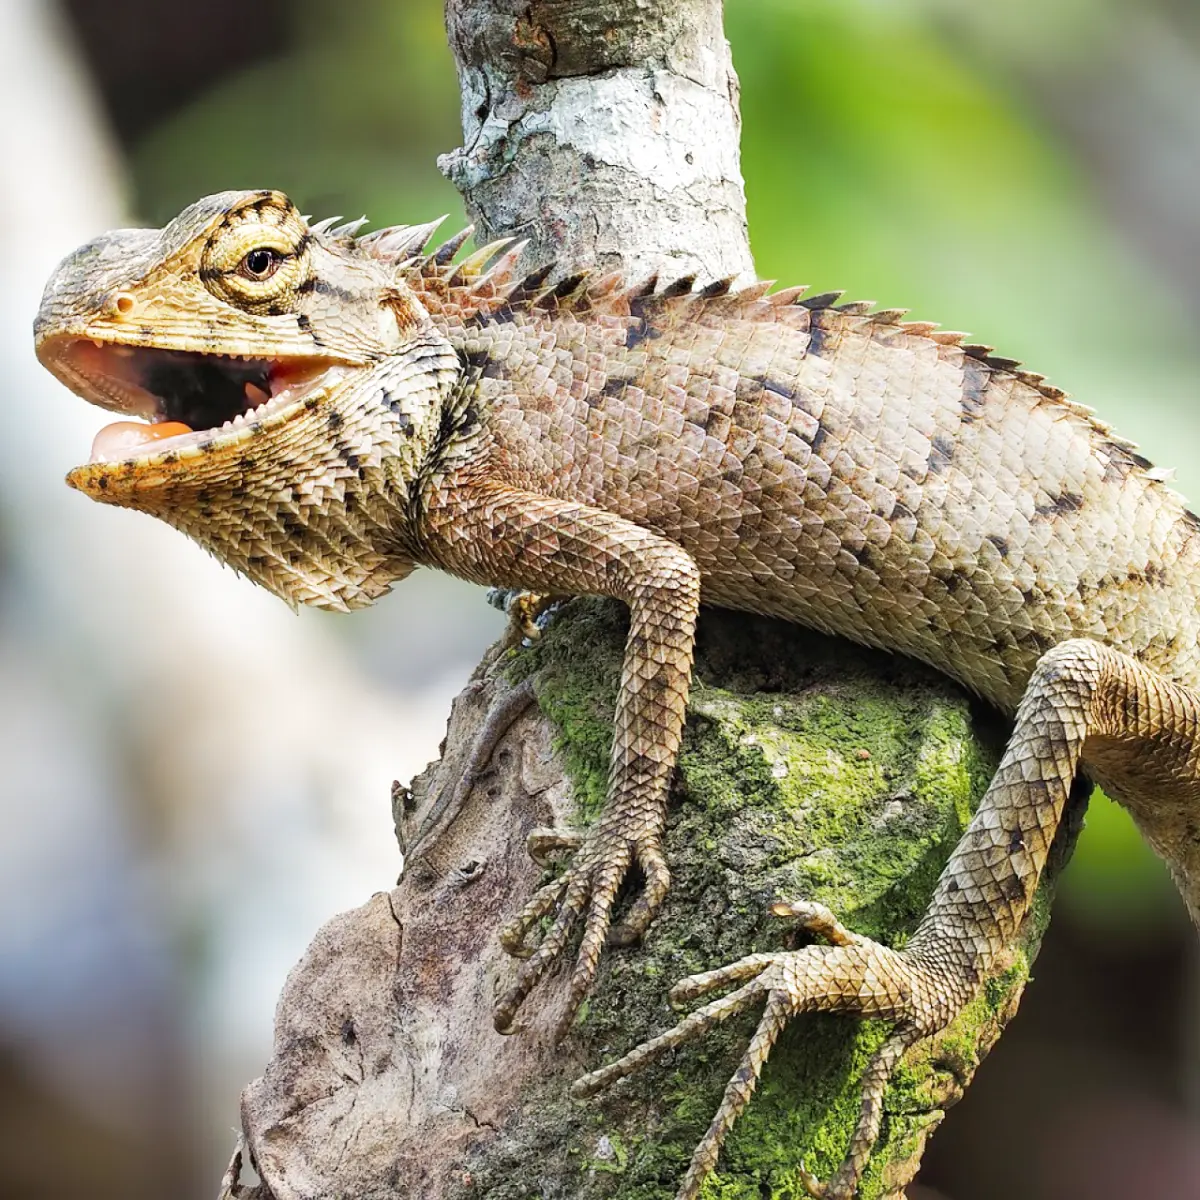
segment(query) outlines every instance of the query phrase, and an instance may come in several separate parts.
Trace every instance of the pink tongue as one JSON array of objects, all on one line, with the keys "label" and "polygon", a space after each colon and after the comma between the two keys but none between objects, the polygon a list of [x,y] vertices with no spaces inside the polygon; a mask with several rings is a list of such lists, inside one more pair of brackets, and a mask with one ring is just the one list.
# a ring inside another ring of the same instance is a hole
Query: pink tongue
[{"label": "pink tongue", "polygon": [[95,464],[117,461],[134,456],[157,441],[193,432],[189,426],[180,422],[161,422],[153,424],[134,422],[117,422],[106,426],[99,431],[93,443],[90,461]]}]

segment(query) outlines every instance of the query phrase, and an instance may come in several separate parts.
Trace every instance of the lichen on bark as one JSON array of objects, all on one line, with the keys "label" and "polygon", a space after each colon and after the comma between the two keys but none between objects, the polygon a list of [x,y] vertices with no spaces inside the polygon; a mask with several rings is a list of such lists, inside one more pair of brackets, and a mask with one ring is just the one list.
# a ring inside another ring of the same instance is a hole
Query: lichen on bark
[{"label": "lichen on bark", "polygon": [[[568,1099],[570,1081],[674,1021],[665,994],[681,976],[795,942],[786,925],[765,915],[776,896],[822,900],[858,931],[898,946],[919,919],[942,865],[987,785],[1006,730],[952,683],[921,667],[772,621],[706,610],[699,626],[696,678],[665,839],[674,879],[666,904],[640,945],[606,951],[594,988],[564,1043],[551,1035],[565,998],[568,964],[554,970],[522,1010],[525,1029],[503,1038],[491,1029],[490,1008],[512,980],[516,965],[499,949],[496,931],[543,879],[524,851],[525,835],[536,826],[577,827],[593,820],[601,803],[627,616],[615,603],[581,599],[566,606],[532,647],[505,651],[455,703],[443,756],[396,796],[396,819],[405,843],[458,778],[485,715],[518,678],[532,678],[539,700],[503,737],[459,816],[412,857],[400,886],[329,922],[291,976],[280,1002],[273,1060],[243,1095],[244,1144],[265,1182],[260,1192],[239,1183],[236,1163],[224,1193],[232,1197],[486,1200],[670,1200],[754,1024],[748,1013],[585,1105]],[[704,1197],[800,1197],[799,1163],[822,1175],[836,1168],[857,1118],[861,1070],[886,1031],[882,1024],[808,1015],[788,1028],[769,1062],[760,1091],[735,1129]],[[925,1141],[1016,1007],[1044,922],[1051,882],[1045,882],[1020,940],[976,999],[946,1031],[914,1047],[889,1088],[883,1132],[862,1186],[862,1197],[897,1196],[918,1168]]]}]

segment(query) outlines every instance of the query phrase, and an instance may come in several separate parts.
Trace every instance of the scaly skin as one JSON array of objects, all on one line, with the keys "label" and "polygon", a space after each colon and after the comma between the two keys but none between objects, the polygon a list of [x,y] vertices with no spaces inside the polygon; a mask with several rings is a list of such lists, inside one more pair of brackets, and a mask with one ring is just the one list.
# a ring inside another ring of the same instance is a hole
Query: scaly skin
[{"label": "scaly skin", "polygon": [[[740,988],[575,1086],[583,1096],[760,999],[765,1014],[678,1196],[695,1197],[782,1027],[797,1012],[825,1010],[891,1019],[896,1030],[866,1074],[862,1118],[841,1172],[814,1194],[850,1197],[877,1135],[886,1078],[911,1042],[944,1026],[974,994],[1025,916],[1075,774],[1082,769],[1126,805],[1173,872],[1194,919],[1200,916],[1198,802],[1200,523],[1133,448],[1039,377],[937,328],[820,296],[675,284],[627,289],[616,278],[513,276],[520,249],[498,244],[451,266],[462,236],[424,257],[429,226],[367,235],[309,225],[279,193],[227,193],[195,204],[163,230],[110,233],[66,260],[49,283],[35,330],[41,361],[87,398],[123,412],[219,418],[250,374],[277,399],[233,428],[137,446],[126,460],[79,467],[68,480],[98,500],[142,509],[170,522],[287,600],[344,609],[368,603],[419,563],[472,580],[553,595],[593,592],[626,601],[632,618],[616,712],[607,809],[581,840],[567,873],[535,896],[501,935],[506,948],[528,957],[495,1014],[501,1032],[584,919],[564,1029],[590,985],[605,940],[628,942],[646,929],[670,884],[661,844],[667,790],[682,730],[699,602],[778,616],[927,661],[1016,717],[1015,733],[982,805],[947,866],[920,928],[901,952],[856,936],[815,905],[778,904],[832,944],[752,957],[679,984],[678,999],[737,982]],[[146,348],[256,357],[263,362],[210,365],[140,356]],[[622,924],[610,929],[612,899],[634,864],[644,883]],[[136,349],[122,359],[88,341]]]}]

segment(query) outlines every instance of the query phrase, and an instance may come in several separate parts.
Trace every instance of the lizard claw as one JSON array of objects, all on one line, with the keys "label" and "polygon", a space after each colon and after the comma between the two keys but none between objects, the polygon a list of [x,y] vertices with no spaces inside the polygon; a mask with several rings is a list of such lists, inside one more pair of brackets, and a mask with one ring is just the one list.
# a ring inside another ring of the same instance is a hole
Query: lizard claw
[{"label": "lizard claw", "polygon": [[[511,956],[529,959],[536,951],[526,943],[531,928],[556,906],[568,886],[568,878],[564,876],[550,882],[535,892],[523,909],[502,928],[499,937],[502,946]],[[527,839],[527,850],[531,858],[544,869],[552,867],[561,855],[575,852],[583,842],[583,836],[577,833],[538,828],[531,831]]]},{"label": "lizard claw", "polygon": [[561,602],[561,597],[523,591],[518,593],[511,599],[507,610],[511,621],[518,626],[524,637],[532,641],[541,636],[543,619],[552,608]]},{"label": "lizard claw", "polygon": [[769,907],[770,914],[782,918],[798,918],[801,928],[834,946],[847,946],[864,941],[860,936],[847,929],[825,905],[815,902],[776,900]]},{"label": "lizard claw", "polygon": [[505,646],[515,646],[524,640],[535,641],[541,634],[546,614],[562,600],[558,597],[518,589],[490,588],[487,593],[487,603],[507,614],[509,623],[502,640]]},{"label": "lizard claw", "polygon": [[[669,887],[669,872],[656,834],[634,841],[598,829],[586,837],[536,832],[529,841],[534,856],[580,847],[575,859],[563,876],[540,889],[501,933],[501,943],[508,952],[525,959],[514,985],[501,999],[494,1012],[494,1027],[501,1033],[511,1032],[518,1009],[565,948],[580,918],[585,918],[582,938],[568,990],[567,1004],[556,1028],[556,1038],[565,1035],[594,979],[605,941],[625,944],[640,935],[656,913]],[[626,920],[610,932],[613,902],[630,866],[636,862],[646,876],[642,895],[635,901]],[[557,907],[557,915],[538,948],[532,950],[527,939],[533,926]]]},{"label": "lizard claw", "polygon": [[575,1098],[587,1098],[620,1079],[637,1072],[666,1051],[700,1038],[715,1026],[760,1001],[764,1011],[740,1063],[730,1079],[719,1108],[697,1149],[675,1200],[694,1200],[715,1164],[725,1137],[749,1102],[774,1043],[790,1019],[798,1013],[824,1011],[895,1020],[893,1033],[871,1060],[863,1077],[861,1113],[844,1161],[835,1176],[824,1184],[801,1167],[801,1178],[810,1195],[821,1200],[851,1200],[878,1134],[887,1081],[907,1049],[916,1041],[947,1024],[959,1005],[947,999],[946,989],[929,970],[898,953],[847,930],[824,905],[778,901],[770,907],[774,915],[798,917],[805,928],[830,942],[794,951],[752,954],[724,967],[686,977],[671,990],[671,1003],[682,1003],[734,985],[741,985],[685,1016],[674,1027],[634,1048],[619,1060],[578,1079],[570,1091]]}]

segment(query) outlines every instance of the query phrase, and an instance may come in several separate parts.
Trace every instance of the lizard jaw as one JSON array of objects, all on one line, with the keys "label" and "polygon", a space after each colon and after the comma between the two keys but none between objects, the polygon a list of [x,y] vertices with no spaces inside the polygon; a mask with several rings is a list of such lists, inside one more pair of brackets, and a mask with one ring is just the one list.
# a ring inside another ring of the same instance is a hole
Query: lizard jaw
[{"label": "lizard jaw", "polygon": [[94,440],[89,464],[74,471],[68,481],[78,486],[77,476],[94,474],[97,467],[148,468],[193,453],[232,446],[248,439],[266,424],[282,423],[309,398],[326,390],[345,372],[328,360],[264,358],[143,348],[73,337],[47,349],[42,361],[70,387],[94,403],[140,420],[115,422],[101,429]]}]

